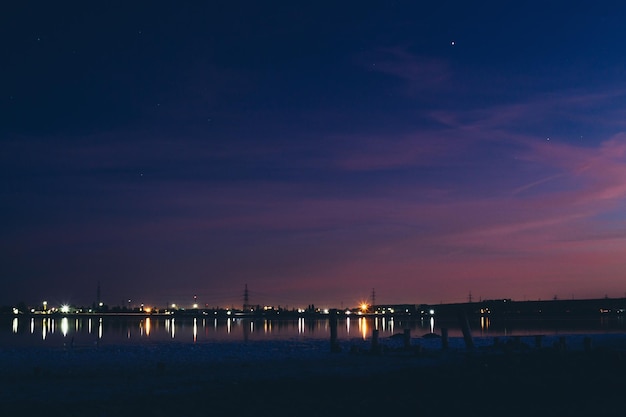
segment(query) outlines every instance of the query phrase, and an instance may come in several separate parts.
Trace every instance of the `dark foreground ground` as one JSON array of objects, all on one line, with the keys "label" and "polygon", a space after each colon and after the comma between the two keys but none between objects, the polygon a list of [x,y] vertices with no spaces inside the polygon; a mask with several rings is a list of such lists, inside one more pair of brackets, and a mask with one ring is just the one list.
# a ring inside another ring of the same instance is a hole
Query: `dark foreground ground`
[{"label": "dark foreground ground", "polygon": [[35,366],[22,372],[8,372],[1,376],[0,416],[358,416],[626,416],[626,358],[621,351],[561,352],[548,349],[521,353],[462,353],[413,356],[329,354],[328,358],[270,362],[244,362],[218,365],[205,363],[177,365],[158,362],[149,366],[125,367],[117,369],[90,369],[86,367],[61,372]]}]

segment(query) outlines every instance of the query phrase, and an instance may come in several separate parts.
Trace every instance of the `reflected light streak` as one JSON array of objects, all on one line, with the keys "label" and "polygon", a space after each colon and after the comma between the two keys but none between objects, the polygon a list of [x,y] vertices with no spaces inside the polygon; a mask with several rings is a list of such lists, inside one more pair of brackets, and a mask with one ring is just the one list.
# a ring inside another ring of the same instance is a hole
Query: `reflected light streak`
[{"label": "reflected light streak", "polygon": [[393,318],[390,318],[388,324],[389,324],[389,328],[391,333],[394,333],[395,327]]},{"label": "reflected light streak", "polygon": [[435,322],[434,317],[431,317],[430,320],[430,333],[434,333]]},{"label": "reflected light streak", "polygon": [[303,317],[299,317],[301,318],[298,318],[298,333],[300,334],[304,334],[305,332],[305,322]]},{"label": "reflected light streak", "polygon": [[30,333],[33,334],[34,334],[35,326],[35,319],[33,318],[31,318],[30,325]]},{"label": "reflected light streak", "polygon": [[12,330],[14,334],[18,333],[18,319],[19,318],[15,317],[12,322]]},{"label": "reflected light streak", "polygon": [[103,333],[103,329],[102,318],[99,319],[98,332],[98,339],[102,339]]},{"label": "reflected light streak", "polygon": [[171,330],[171,338],[174,339],[175,337],[175,319],[173,318],[172,317],[170,326]]},{"label": "reflected light streak", "polygon": [[45,319],[43,319],[42,324],[42,339],[45,340],[47,335],[47,329],[48,325],[47,324],[47,320]]},{"label": "reflected light streak", "polygon": [[228,318],[227,321],[227,333],[230,334],[231,332],[231,318]]},{"label": "reflected light streak", "polygon": [[148,316],[145,321],[145,326],[146,336],[150,337],[151,325],[151,320]]},{"label": "reflected light streak", "polygon": [[365,340],[367,339],[368,327],[367,321],[365,318],[361,317],[360,319],[359,317],[359,331],[361,332],[363,340]]},{"label": "reflected light streak", "polygon": [[480,322],[481,324],[481,330],[489,330],[490,324],[489,318],[487,317],[481,316]]},{"label": "reflected light streak", "polygon": [[198,331],[197,320],[195,317],[193,320],[193,342],[196,343],[197,341],[197,335]]},{"label": "reflected light streak", "polygon": [[350,332],[350,327],[351,321],[349,316],[347,319],[346,317],[346,332],[349,336]]},{"label": "reflected light streak", "polygon": [[88,334],[91,334],[92,332],[92,320],[90,317],[88,320]]},{"label": "reflected light streak", "polygon": [[68,333],[69,327],[69,323],[67,317],[63,317],[61,321],[61,331],[64,337],[66,337]]},{"label": "reflected light streak", "polygon": [[252,321],[250,321],[250,333],[254,333],[254,322]]}]

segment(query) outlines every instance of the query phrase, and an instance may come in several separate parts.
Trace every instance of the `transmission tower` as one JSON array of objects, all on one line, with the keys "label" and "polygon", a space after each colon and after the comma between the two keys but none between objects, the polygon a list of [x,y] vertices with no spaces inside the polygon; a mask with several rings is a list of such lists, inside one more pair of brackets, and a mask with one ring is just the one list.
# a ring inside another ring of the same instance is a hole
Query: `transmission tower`
[{"label": "transmission tower", "polygon": [[243,310],[246,311],[249,309],[249,293],[247,284],[245,284],[244,295],[244,299]]}]

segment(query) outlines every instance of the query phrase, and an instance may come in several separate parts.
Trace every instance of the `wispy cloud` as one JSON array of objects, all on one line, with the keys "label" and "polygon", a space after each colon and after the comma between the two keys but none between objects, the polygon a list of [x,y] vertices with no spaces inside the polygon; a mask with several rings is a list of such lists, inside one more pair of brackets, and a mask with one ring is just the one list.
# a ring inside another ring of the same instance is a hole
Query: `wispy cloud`
[{"label": "wispy cloud", "polygon": [[361,57],[362,65],[366,66],[369,70],[389,75],[404,81],[408,85],[402,90],[406,93],[413,94],[426,90],[440,90],[444,82],[449,78],[450,72],[447,62],[441,59],[413,54],[406,47],[396,46],[398,47],[380,48]]}]

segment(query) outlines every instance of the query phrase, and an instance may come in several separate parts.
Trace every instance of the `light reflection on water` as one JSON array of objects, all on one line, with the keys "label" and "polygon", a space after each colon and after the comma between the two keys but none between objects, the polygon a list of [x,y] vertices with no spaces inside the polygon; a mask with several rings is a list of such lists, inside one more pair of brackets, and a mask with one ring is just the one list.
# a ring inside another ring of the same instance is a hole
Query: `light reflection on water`
[{"label": "light reflection on water", "polygon": [[[64,337],[66,337],[68,333],[69,329],[68,317],[63,317],[61,321],[61,331]],[[79,330],[77,329],[76,329],[77,331]]]},{"label": "light reflection on water", "polygon": [[364,341],[365,339],[366,341],[369,332],[368,331],[368,320],[362,317],[360,317],[358,321],[359,331]]},{"label": "light reflection on water", "polygon": [[[329,321],[323,318],[298,317],[291,319],[235,318],[211,319],[187,317],[103,317],[10,317],[0,318],[0,341],[4,345],[75,345],[160,342],[167,340],[186,343],[194,343],[232,341],[266,340],[327,339],[330,334]],[[358,338],[366,341],[372,338],[372,330],[379,330],[381,339],[410,328],[412,337],[419,337],[428,333],[440,334],[442,326],[448,328],[450,337],[458,337],[462,334],[456,323],[441,323],[435,317],[413,320],[389,317],[339,318],[338,339]],[[505,323],[494,321],[489,317],[479,317],[471,324],[473,336],[501,336],[538,334],[624,332],[626,328],[624,320],[590,319],[582,324],[572,321],[558,324],[538,321],[534,326],[512,322]]]}]

